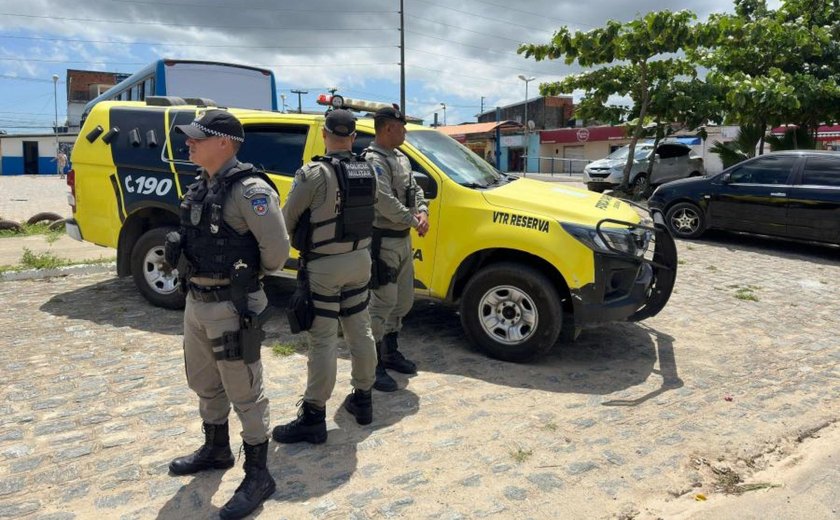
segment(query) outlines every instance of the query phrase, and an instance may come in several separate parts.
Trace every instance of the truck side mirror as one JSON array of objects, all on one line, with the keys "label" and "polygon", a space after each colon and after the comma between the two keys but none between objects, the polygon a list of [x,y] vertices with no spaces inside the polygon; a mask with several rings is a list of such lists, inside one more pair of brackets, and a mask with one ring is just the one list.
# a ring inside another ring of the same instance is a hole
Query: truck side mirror
[{"label": "truck side mirror", "polygon": [[728,172],[723,174],[720,177],[720,181],[724,184],[729,184],[731,181],[731,173]]},{"label": "truck side mirror", "polygon": [[423,190],[425,199],[430,200],[436,198],[437,192],[437,183],[429,175],[413,170],[412,175],[417,185]]}]

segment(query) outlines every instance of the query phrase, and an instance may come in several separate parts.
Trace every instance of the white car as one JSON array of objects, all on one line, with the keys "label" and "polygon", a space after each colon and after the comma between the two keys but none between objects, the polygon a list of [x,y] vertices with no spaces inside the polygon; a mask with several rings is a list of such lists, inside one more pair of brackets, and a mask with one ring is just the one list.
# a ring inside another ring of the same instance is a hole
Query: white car
[{"label": "white car", "polygon": [[[640,142],[636,144],[629,182],[635,194],[644,194],[650,186],[654,186],[678,179],[705,175],[705,171],[702,157],[692,155],[690,146],[674,141],[663,141],[659,143],[655,154],[653,154],[653,142]],[[584,168],[583,179],[590,191],[602,192],[606,189],[615,187],[621,184],[623,170],[626,163],[629,146],[624,146],[603,159],[592,162]],[[655,159],[650,179],[647,178],[648,162],[653,155]]]}]

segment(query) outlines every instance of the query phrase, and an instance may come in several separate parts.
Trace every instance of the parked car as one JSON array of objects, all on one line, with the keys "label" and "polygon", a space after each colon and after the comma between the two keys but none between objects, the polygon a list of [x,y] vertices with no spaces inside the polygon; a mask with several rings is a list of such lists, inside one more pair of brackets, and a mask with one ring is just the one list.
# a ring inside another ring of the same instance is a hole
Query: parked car
[{"label": "parked car", "polygon": [[714,176],[676,181],[659,187],[650,198],[649,205],[652,211],[663,218],[674,236],[682,238],[696,238],[709,228],[755,233],[804,240],[840,244],[840,153],[827,151],[799,150],[765,154],[735,165]]},{"label": "parked car", "polygon": [[[689,146],[679,142],[666,140],[659,143],[653,155],[653,142],[637,142],[634,152],[634,160],[630,175],[629,182],[635,194],[643,194],[651,187],[682,178],[703,176],[705,172],[702,158],[693,154]],[[590,191],[600,192],[620,185],[630,146],[624,146],[603,159],[592,162],[584,168],[583,179]],[[647,177],[648,165],[651,157],[655,158],[650,180]]]}]

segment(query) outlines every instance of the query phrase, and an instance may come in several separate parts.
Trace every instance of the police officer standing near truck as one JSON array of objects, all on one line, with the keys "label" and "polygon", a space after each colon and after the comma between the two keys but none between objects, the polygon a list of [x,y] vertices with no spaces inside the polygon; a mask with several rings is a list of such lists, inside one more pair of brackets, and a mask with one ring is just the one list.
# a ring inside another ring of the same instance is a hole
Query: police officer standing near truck
[{"label": "police officer standing near truck", "polygon": [[193,454],[173,460],[168,467],[176,475],[192,474],[204,470],[229,468],[235,465],[229,442],[228,417],[232,404],[242,424],[245,477],[233,496],[220,511],[221,519],[237,519],[246,516],[275,491],[276,485],[267,468],[269,414],[268,401],[264,394],[260,348],[263,335],[258,316],[268,304],[258,276],[281,268],[287,259],[290,245],[276,191],[268,177],[251,165],[238,162],[236,154],[244,139],[243,127],[233,115],[224,110],[208,110],[190,124],[176,126],[176,131],[186,134],[190,160],[201,167],[199,180],[190,186],[181,204],[181,228],[167,237],[166,252],[168,264],[180,266],[182,286],[188,291],[184,316],[184,354],[188,385],[199,395],[199,408],[205,436],[205,443]]},{"label": "police officer standing near truck", "polygon": [[299,283],[308,282],[309,313],[305,297],[299,301],[305,307],[298,317],[289,316],[292,330],[308,330],[309,342],[307,387],[296,420],[274,428],[272,435],[277,442],[292,443],[304,441],[318,444],[326,441],[326,404],[335,386],[337,366],[337,331],[339,320],[351,354],[351,383],[353,390],[342,405],[361,425],[372,422],[371,388],[375,379],[376,354],[368,310],[371,261],[369,252],[377,191],[376,179],[371,165],[351,152],[355,134],[355,118],[349,111],[338,109],[328,112],[322,132],[326,147],[326,155],[317,157],[298,171],[283,212],[291,234],[294,247],[300,251]]},{"label": "police officer standing near truck", "polygon": [[422,189],[415,183],[409,159],[397,149],[406,140],[405,117],[396,106],[379,109],[374,115],[375,139],[364,155],[374,168],[378,182],[378,194],[371,252],[375,265],[370,314],[373,334],[376,342],[379,359],[376,370],[375,389],[388,392],[397,390],[397,383],[385,370],[390,369],[407,374],[416,374],[416,365],[399,352],[398,337],[403,318],[412,308],[414,296],[414,273],[410,229],[415,228],[422,237],[429,230],[428,211]]}]

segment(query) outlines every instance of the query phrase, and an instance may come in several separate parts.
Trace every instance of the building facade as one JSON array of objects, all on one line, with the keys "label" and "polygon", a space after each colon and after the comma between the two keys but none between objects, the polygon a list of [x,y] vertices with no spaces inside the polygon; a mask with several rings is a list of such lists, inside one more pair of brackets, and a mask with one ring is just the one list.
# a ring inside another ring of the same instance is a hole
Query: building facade
[{"label": "building facade", "polygon": [[57,153],[56,142],[68,157],[68,169],[70,155],[77,136],[76,132],[65,134],[59,134],[57,139],[56,134],[22,134],[0,135],[0,175],[45,174],[58,174]]}]

